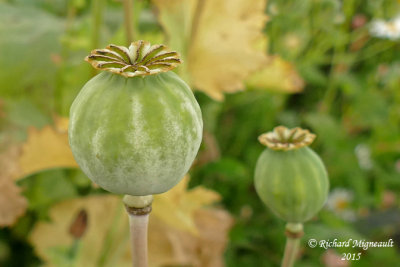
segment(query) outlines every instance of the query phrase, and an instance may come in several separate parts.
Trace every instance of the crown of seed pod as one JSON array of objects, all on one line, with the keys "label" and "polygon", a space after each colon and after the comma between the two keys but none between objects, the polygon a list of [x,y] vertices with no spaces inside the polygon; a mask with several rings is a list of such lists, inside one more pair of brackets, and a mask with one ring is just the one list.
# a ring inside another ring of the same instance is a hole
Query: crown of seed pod
[{"label": "crown of seed pod", "polygon": [[110,45],[103,49],[93,50],[86,60],[95,68],[103,71],[86,83],[74,101],[70,109],[69,142],[74,156],[84,173],[101,187],[113,193],[142,196],[160,193],[167,191],[181,180],[193,162],[201,143],[203,122],[199,105],[187,84],[171,70],[181,62],[177,53],[169,50],[163,45],[152,45],[144,41],[137,41],[126,47]]},{"label": "crown of seed pod", "polygon": [[329,186],[329,182],[326,170],[323,163],[318,155],[311,149],[307,146],[312,143],[316,136],[308,131],[300,128],[289,129],[282,126],[278,126],[271,132],[263,134],[259,137],[259,141],[267,147],[260,156],[257,162],[255,172],[255,187],[259,196],[266,205],[279,217],[290,223],[301,223],[308,220],[316,214],[322,207],[326,201],[328,194]]},{"label": "crown of seed pod", "polygon": [[174,51],[167,51],[166,45],[151,45],[149,42],[141,41],[134,42],[127,48],[122,46],[110,45],[103,49],[96,49],[92,51],[90,55],[84,59],[91,64],[95,69],[104,70],[126,77],[130,77],[151,75],[169,71],[171,70],[181,63],[178,53]]}]

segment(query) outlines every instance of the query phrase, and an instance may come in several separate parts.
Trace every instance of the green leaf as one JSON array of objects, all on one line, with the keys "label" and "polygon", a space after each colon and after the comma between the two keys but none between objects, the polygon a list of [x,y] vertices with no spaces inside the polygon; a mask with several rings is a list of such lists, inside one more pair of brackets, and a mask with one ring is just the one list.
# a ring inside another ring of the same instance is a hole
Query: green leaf
[{"label": "green leaf", "polygon": [[60,50],[59,39],[62,32],[63,26],[60,20],[46,13],[34,8],[20,7],[16,7],[8,4],[0,3],[0,36],[4,36],[0,39],[0,77],[0,95],[5,95],[12,96],[26,94],[32,95],[32,87],[40,86],[41,90],[36,93],[35,97],[42,97],[51,94],[51,86],[54,81],[56,69],[56,65],[54,59]]},{"label": "green leaf", "polygon": [[72,182],[68,178],[64,170],[60,169],[56,169],[58,170],[53,170],[42,172],[20,182],[22,187],[25,188],[24,194],[28,198],[29,202],[30,208],[35,209],[45,208],[58,201],[73,197],[77,194],[76,190]]}]

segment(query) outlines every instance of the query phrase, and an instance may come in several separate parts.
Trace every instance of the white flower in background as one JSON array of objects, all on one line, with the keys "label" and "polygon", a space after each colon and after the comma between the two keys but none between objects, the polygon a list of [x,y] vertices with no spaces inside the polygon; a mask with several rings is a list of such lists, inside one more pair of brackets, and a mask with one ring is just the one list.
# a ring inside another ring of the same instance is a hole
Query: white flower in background
[{"label": "white flower in background", "polygon": [[360,144],[355,147],[355,154],[357,158],[360,168],[364,170],[368,170],[372,169],[373,165],[373,162],[371,158],[371,152],[369,148],[366,144]]},{"label": "white flower in background", "polygon": [[386,21],[382,20],[381,19],[372,21],[369,31],[372,36],[380,38],[386,38],[392,40],[396,40],[400,38],[400,14],[390,21]]},{"label": "white flower in background", "polygon": [[356,218],[355,212],[351,209],[350,210],[350,205],[354,198],[353,193],[349,190],[342,188],[336,188],[329,194],[326,206],[327,209],[332,211],[338,216],[347,221],[354,221]]}]

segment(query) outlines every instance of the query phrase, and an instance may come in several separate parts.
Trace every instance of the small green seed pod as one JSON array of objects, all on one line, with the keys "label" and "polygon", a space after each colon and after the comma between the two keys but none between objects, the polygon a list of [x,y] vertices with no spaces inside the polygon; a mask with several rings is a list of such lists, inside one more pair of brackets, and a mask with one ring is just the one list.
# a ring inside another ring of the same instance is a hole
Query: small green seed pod
[{"label": "small green seed pod", "polygon": [[267,147],[260,156],[257,162],[255,172],[255,187],[259,196],[266,205],[279,217],[290,223],[302,223],[313,217],[323,206],[327,199],[329,187],[329,182],[326,170],[321,159],[308,145],[313,142],[315,135],[306,130],[300,128],[288,129],[282,126],[274,128],[274,131],[264,134],[259,137],[259,141]]},{"label": "small green seed pod", "polygon": [[85,59],[95,68],[105,70],[87,82],[74,101],[70,110],[69,133],[69,142],[74,156],[84,173],[92,180],[104,189],[114,193],[141,196],[163,193],[171,188],[181,180],[189,169],[198,151],[201,142],[203,122],[200,108],[190,88],[180,77],[170,70],[180,64],[178,53],[166,51],[165,45],[151,45],[143,40],[131,44],[129,48],[111,45],[104,49],[96,49]]}]

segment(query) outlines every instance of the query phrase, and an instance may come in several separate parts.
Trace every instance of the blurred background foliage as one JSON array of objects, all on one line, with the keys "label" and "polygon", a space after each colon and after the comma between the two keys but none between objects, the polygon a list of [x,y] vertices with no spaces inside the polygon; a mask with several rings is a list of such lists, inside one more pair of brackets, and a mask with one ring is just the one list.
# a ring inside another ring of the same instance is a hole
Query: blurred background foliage
[{"label": "blurred background foliage", "polygon": [[[300,126],[308,128],[318,136],[312,147],[321,155],[330,175],[331,193],[326,207],[310,222],[306,224],[301,253],[297,266],[396,266],[399,260],[400,216],[399,204],[400,180],[400,24],[399,20],[400,4],[398,0],[304,0],[300,1],[258,0],[253,1],[239,0],[134,0],[132,10],[133,39],[144,39],[156,43],[165,43],[180,52],[186,63],[176,71],[192,86],[202,109],[205,127],[203,143],[197,159],[190,173],[189,191],[184,184],[155,203],[154,223],[150,243],[154,266],[273,266],[279,265],[285,242],[284,223],[275,217],[262,204],[255,193],[253,185],[253,170],[258,156],[264,148],[257,141],[257,136],[280,124],[290,127]],[[91,49],[103,47],[110,43],[127,45],[123,13],[123,1],[111,0],[1,0],[0,9],[0,226],[0,266],[129,266],[129,259],[120,244],[128,245],[124,237],[124,217],[115,221],[108,220],[110,210],[119,218],[118,200],[95,186],[78,170],[67,145],[66,124],[70,105],[81,88],[95,73],[83,59]],[[385,241],[391,238],[395,240],[395,247],[362,249],[351,248],[327,250],[320,248],[311,249],[305,243],[309,238],[322,239]],[[340,261],[341,253],[362,253],[361,260],[352,262]],[[74,224],[88,229],[83,237],[70,230]],[[374,30],[370,30],[378,20],[385,22]],[[182,214],[163,212],[175,209],[182,209]],[[178,217],[188,219],[175,226]],[[76,212],[84,210],[86,215],[77,217]],[[99,249],[92,244],[108,244]]]}]

